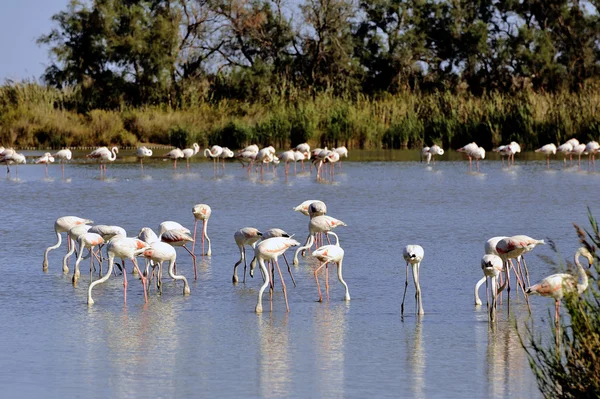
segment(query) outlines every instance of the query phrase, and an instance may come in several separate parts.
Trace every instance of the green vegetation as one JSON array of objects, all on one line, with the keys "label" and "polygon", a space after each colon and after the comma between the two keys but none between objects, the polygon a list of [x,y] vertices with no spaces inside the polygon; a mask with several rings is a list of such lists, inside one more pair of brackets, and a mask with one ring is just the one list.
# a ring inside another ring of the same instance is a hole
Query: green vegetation
[{"label": "green vegetation", "polygon": [[567,295],[562,301],[568,317],[561,317],[560,332],[556,332],[554,323],[550,315],[544,327],[552,332],[553,340],[544,340],[541,335],[534,334],[534,321],[527,328],[526,337],[523,345],[528,355],[530,364],[537,379],[539,389],[546,398],[596,398],[600,396],[600,282],[597,278],[600,274],[599,255],[595,248],[600,248],[600,232],[597,224],[590,212],[591,232],[586,232],[576,226],[580,241],[593,254],[595,259],[593,272],[588,289],[581,296],[576,294]]},{"label": "green vegetation", "polygon": [[571,2],[564,0],[533,2],[482,0],[382,0],[357,2],[350,0],[302,0],[288,4],[280,0],[71,0],[67,8],[52,17],[56,27],[37,41],[50,50],[51,62],[40,82],[6,82],[0,89],[0,141],[3,145],[42,146],[154,143],[181,145],[190,142],[226,144],[234,148],[250,142],[286,147],[306,140],[315,145],[384,148],[414,147],[435,142],[454,149],[474,140],[487,148],[516,139],[527,149],[572,137],[585,141],[599,138],[600,18],[596,2]]}]

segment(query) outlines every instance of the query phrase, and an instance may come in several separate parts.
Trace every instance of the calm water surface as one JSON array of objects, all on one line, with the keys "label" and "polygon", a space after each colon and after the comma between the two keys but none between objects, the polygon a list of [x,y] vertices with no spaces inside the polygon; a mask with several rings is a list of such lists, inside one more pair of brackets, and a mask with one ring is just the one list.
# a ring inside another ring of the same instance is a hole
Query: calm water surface
[{"label": "calm water surface", "polygon": [[[418,162],[345,162],[333,182],[316,182],[313,174],[266,174],[263,180],[232,163],[216,175],[208,162],[194,162],[188,172],[181,164],[175,173],[168,162],[152,162],[142,173],[136,163],[108,165],[108,178],[101,181],[96,164],[71,164],[66,167],[67,180],[61,180],[59,165],[50,166],[50,179],[45,179],[42,165],[19,166],[19,181],[0,179],[3,196],[0,254],[3,282],[0,298],[3,316],[0,326],[0,386],[8,398],[20,395],[43,397],[248,397],[540,397],[535,382],[504,304],[497,327],[491,330],[484,307],[473,306],[473,285],[482,276],[479,264],[485,241],[492,236],[522,234],[554,240],[564,255],[570,257],[578,246],[572,222],[587,226],[586,205],[598,213],[600,174],[562,169],[562,161],[555,161],[548,172],[543,161],[522,161],[508,171],[495,160],[482,162],[480,175],[468,173],[465,161],[438,162],[432,169]],[[118,224],[133,237],[144,225],[156,229],[161,221],[174,220],[193,228],[192,205],[207,202],[214,210],[207,229],[213,244],[213,257],[199,259],[199,279],[194,283],[190,257],[179,249],[178,267],[191,282],[191,296],[182,297],[182,287],[167,279],[162,297],[152,289],[148,305],[144,305],[141,283],[130,277],[127,306],[123,305],[122,276],[113,277],[94,291],[95,305],[87,307],[87,274],[82,271],[82,281],[75,289],[59,267],[66,246],[51,252],[49,273],[42,273],[43,250],[55,242],[53,223],[59,216],[76,215],[92,219],[99,224]],[[264,295],[265,314],[253,313],[261,280],[257,277],[235,287],[231,282],[232,268],[239,256],[232,235],[240,227],[253,226],[263,230],[278,226],[304,240],[307,233],[307,218],[291,209],[308,198],[326,201],[329,214],[348,223],[336,230],[345,249],[344,276],[350,288],[351,302],[343,302],[343,288],[331,272],[330,302],[319,303],[313,275],[315,263],[306,257],[293,269],[298,286],[294,288],[286,274],[291,312],[287,313],[278,281],[270,313],[268,291]],[[426,249],[420,275],[425,316],[415,317],[412,282],[407,293],[407,314],[402,321],[400,311],[405,274],[401,248],[416,242]],[[527,258],[533,281],[554,272],[537,254],[557,258],[548,246],[539,247]],[[534,317],[545,317],[552,300],[536,297],[531,299]],[[521,324],[528,316],[522,302],[513,301],[511,312]]]}]

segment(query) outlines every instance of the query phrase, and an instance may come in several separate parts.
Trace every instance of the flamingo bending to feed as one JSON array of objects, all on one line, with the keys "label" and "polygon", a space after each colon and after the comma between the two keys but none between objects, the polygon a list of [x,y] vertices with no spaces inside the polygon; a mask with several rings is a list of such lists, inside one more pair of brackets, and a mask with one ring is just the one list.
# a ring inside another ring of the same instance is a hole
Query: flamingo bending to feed
[{"label": "flamingo bending to feed", "polygon": [[180,246],[184,248],[191,256],[193,260],[193,266],[195,281],[198,277],[197,274],[196,259],[196,255],[185,246],[189,242],[194,242],[194,238],[189,234],[189,230],[184,228],[185,229],[174,229],[168,230],[163,232],[159,237],[161,241],[172,245],[173,246]]},{"label": "flamingo bending to feed", "polygon": [[[270,273],[265,264],[265,260],[274,261],[280,277],[283,291],[286,303],[286,308],[289,313],[289,304],[288,304],[286,288],[277,260],[278,256],[284,253],[289,247],[300,245],[299,242],[291,238],[283,237],[275,237],[262,241],[255,246],[255,257],[263,273],[265,280],[259,291],[257,304],[255,308],[255,313],[262,313],[262,295],[264,291],[270,283]],[[272,309],[272,289],[271,291],[271,311]]]},{"label": "flamingo bending to feed", "polygon": [[339,242],[339,238],[332,230],[339,226],[348,226],[342,221],[334,218],[330,216],[325,215],[321,215],[310,219],[309,224],[309,234],[305,243],[304,246],[298,248],[295,252],[293,263],[294,265],[298,265],[298,255],[300,252],[309,248],[313,245],[315,238],[316,233],[326,233],[326,235],[332,234],[331,235],[335,236],[337,244]]},{"label": "flamingo bending to feed", "polygon": [[317,200],[307,200],[305,201],[299,205],[291,209],[293,210],[301,213],[305,215],[306,216],[310,216],[309,211],[309,207],[312,203],[317,202],[321,203],[325,208],[324,207],[324,211],[322,214],[326,214],[326,208],[325,204],[321,201]]},{"label": "flamingo bending to feed", "polygon": [[[272,238],[276,237],[293,238],[288,233],[283,230],[279,228],[272,228],[265,231],[262,235],[261,240],[263,241]],[[283,256],[287,266],[289,274],[295,287],[296,287],[296,283],[292,273],[291,268],[284,252]],[[253,277],[256,260],[257,259],[253,258],[250,264],[250,276]]]},{"label": "flamingo bending to feed", "polygon": [[70,149],[62,149],[55,153],[53,156],[61,160],[62,177],[64,180],[64,165],[65,161],[70,161],[72,158],[72,153]]},{"label": "flamingo bending to feed", "polygon": [[581,294],[588,288],[588,279],[587,274],[578,259],[582,256],[587,258],[590,268],[594,261],[593,255],[584,247],[580,247],[576,252],[574,256],[574,260],[577,267],[579,276],[581,283],[578,283],[574,275],[567,273],[560,273],[551,275],[545,278],[538,283],[527,288],[527,294],[537,294],[543,296],[550,296],[554,298],[555,302],[555,318],[557,326],[559,325],[559,318],[560,302],[566,292]]},{"label": "flamingo bending to feed", "polygon": [[[345,293],[344,300],[349,302],[350,298],[349,291],[347,283],[344,280],[342,276],[342,266],[344,254],[344,250],[337,244],[335,245],[324,245],[313,251],[312,256],[319,260],[322,264],[314,270],[314,274],[318,289],[319,295],[319,302],[322,302],[322,296],[318,279],[318,271],[324,267],[327,268],[329,263],[335,263],[337,266],[337,273],[339,281],[345,288]],[[326,296],[329,301],[329,291],[328,274],[327,270],[325,274],[326,280]]]},{"label": "flamingo bending to feed", "polygon": [[210,239],[207,234],[207,227],[208,221],[211,215],[212,211],[210,206],[205,204],[198,204],[193,207],[192,211],[195,219],[194,229],[194,233],[193,237],[194,241],[192,245],[192,252],[195,253],[194,251],[196,239],[196,230],[198,221],[202,220],[203,225],[202,234],[202,255],[205,254],[204,250],[204,246],[205,238],[208,243],[208,249],[205,256],[211,256],[212,253],[211,248],[211,243]]},{"label": "flamingo bending to feed", "polygon": [[[109,261],[108,271],[103,277],[91,283],[88,289],[88,304],[93,305],[94,301],[92,298],[92,290],[94,286],[105,282],[110,276],[112,272],[115,257],[121,258],[124,265],[124,259],[129,259],[134,265],[135,269],[141,277],[144,293],[144,299],[147,304],[147,283],[146,279],[139,268],[136,259],[136,257],[142,254],[151,247],[145,242],[137,238],[122,237],[120,236],[112,240],[108,243],[107,250]],[[127,278],[125,269],[123,272],[124,280],[123,284],[124,288],[124,303],[126,303]]]},{"label": "flamingo bending to feed", "polygon": [[[494,321],[497,305],[497,297],[505,288],[509,278],[506,278],[502,286],[498,289],[498,279],[502,271],[504,271],[502,259],[498,255],[492,254],[485,254],[481,260],[481,266],[484,276],[476,285],[475,290],[475,298],[476,305],[481,305],[481,300],[479,299],[478,290],[481,285],[486,281],[486,296],[488,299],[487,303],[490,320]],[[489,299],[488,280],[491,279],[491,291],[492,303],[490,308]]]},{"label": "flamingo bending to feed", "polygon": [[401,306],[401,313],[403,316],[404,308],[404,303],[408,281],[408,271],[409,263],[412,267],[412,275],[416,291],[415,296],[417,314],[422,315],[424,314],[422,303],[421,292],[419,282],[420,264],[424,256],[424,249],[419,245],[407,245],[403,251],[403,256],[406,261],[406,277],[403,298]]},{"label": "flamingo bending to feed", "polygon": [[39,163],[45,164],[45,176],[47,179],[48,175],[48,166],[49,164],[54,162],[55,160],[51,153],[47,152],[43,155],[44,156],[38,158],[35,162],[37,164],[41,164]]},{"label": "flamingo bending to feed", "polygon": [[222,147],[217,145],[213,145],[209,150],[208,148],[204,150],[204,156],[207,157],[211,158],[213,161],[213,167],[216,168],[216,164],[218,160],[218,158],[222,155],[223,151]]},{"label": "flamingo bending to feed", "polygon": [[[86,224],[91,224],[94,222],[91,220],[82,218],[75,216],[64,216],[59,218],[55,221],[54,226],[55,233],[57,237],[57,244],[47,247],[44,253],[43,270],[45,273],[48,269],[48,256],[49,252],[60,247],[62,240],[61,233],[69,232],[71,228],[77,225]],[[67,243],[70,249],[70,237],[67,237]]]},{"label": "flamingo bending to feed", "polygon": [[136,155],[137,157],[140,161],[141,168],[143,169],[143,159],[146,157],[151,157],[153,154],[152,150],[144,146],[137,148]]},{"label": "flamingo bending to feed", "polygon": [[80,272],[79,265],[82,259],[84,250],[86,247],[89,251],[90,263],[90,283],[92,279],[93,263],[94,256],[93,251],[95,246],[104,244],[104,239],[100,235],[95,233],[90,233],[89,231],[80,235],[77,240],[79,243],[79,253],[75,264],[74,273],[72,279],[73,285],[76,285],[80,276]]},{"label": "flamingo bending to feed", "polygon": [[174,271],[176,260],[176,252],[174,247],[167,243],[163,242],[155,242],[149,246],[151,247],[142,252],[145,257],[158,265],[157,281],[158,289],[162,294],[162,264],[165,260],[169,262],[168,272],[169,276],[175,280],[182,280],[184,283],[183,295],[189,295],[191,291],[186,278],[182,275],[176,275]]},{"label": "flamingo bending to feed", "polygon": [[107,147],[100,147],[90,153],[86,157],[100,160],[100,165],[101,177],[102,174],[106,175],[107,168],[105,163],[108,161],[112,162],[116,160],[116,155],[119,151],[117,147],[113,146],[109,151]]},{"label": "flamingo bending to feed", "polygon": [[[68,252],[64,255],[63,260],[63,272],[67,274],[69,270],[68,265],[68,260],[71,255],[75,252],[76,245],[74,244],[79,243],[79,237],[84,234],[85,234],[90,230],[92,226],[81,224],[83,225],[77,225],[71,228],[68,233],[68,237],[70,238],[70,248]],[[80,248],[80,252],[84,249]]]},{"label": "flamingo bending to feed", "polygon": [[535,150],[535,152],[539,152],[543,153],[546,157],[547,163],[547,167],[549,170],[549,159],[551,155],[555,155],[557,150],[557,149],[556,145],[551,143],[552,144],[547,144],[538,149]]},{"label": "flamingo bending to feed", "polygon": [[[237,245],[240,251],[240,259],[235,263],[233,273],[232,281],[234,284],[238,282],[237,271],[237,267],[244,261],[244,276],[243,283],[245,283],[245,279],[247,266],[246,261],[245,246],[248,245],[254,249],[257,242],[261,239],[262,233],[258,229],[251,227],[246,227],[240,229],[234,233],[234,238]],[[256,260],[253,259],[252,262]],[[252,269],[252,263],[251,264]]]},{"label": "flamingo bending to feed", "polygon": [[223,170],[225,167],[225,159],[228,158],[233,158],[235,153],[228,148],[223,146],[221,156],[220,154],[219,158],[222,159],[222,164]]}]

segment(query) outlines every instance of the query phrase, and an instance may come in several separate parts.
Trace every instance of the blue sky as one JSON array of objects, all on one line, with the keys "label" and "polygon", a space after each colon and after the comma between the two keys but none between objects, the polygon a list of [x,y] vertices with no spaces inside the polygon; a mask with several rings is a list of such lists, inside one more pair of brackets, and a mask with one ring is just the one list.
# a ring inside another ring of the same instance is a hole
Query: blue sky
[{"label": "blue sky", "polygon": [[50,62],[47,47],[41,47],[36,44],[36,40],[40,35],[48,33],[54,25],[51,20],[52,15],[66,8],[70,0],[0,0],[0,85],[7,79],[18,80],[34,78],[38,79]]}]

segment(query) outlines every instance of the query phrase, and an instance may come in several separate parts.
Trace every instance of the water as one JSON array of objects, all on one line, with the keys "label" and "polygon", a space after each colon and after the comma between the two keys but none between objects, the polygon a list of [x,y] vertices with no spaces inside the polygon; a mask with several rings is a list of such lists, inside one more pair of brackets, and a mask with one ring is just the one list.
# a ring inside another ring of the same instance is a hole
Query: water
[{"label": "water", "polygon": [[[492,236],[522,234],[555,240],[563,255],[571,257],[578,245],[572,222],[587,226],[586,205],[597,213],[600,206],[597,190],[600,174],[562,169],[562,161],[555,161],[548,172],[543,161],[519,162],[508,171],[497,161],[483,161],[480,174],[470,174],[464,161],[439,162],[431,169],[418,162],[345,162],[333,182],[320,183],[307,173],[285,178],[281,167],[277,175],[249,176],[238,164],[228,164],[224,173],[214,174],[211,163],[195,162],[188,173],[182,162],[175,173],[169,163],[153,162],[142,171],[133,163],[109,165],[107,179],[101,180],[95,164],[68,164],[65,182],[60,177],[60,166],[50,166],[50,179],[45,179],[42,165],[19,166],[19,180],[0,180],[3,196],[0,255],[3,276],[2,302],[3,322],[0,326],[0,383],[6,396],[71,397],[189,397],[197,395],[227,397],[431,397],[540,396],[505,305],[500,307],[498,327],[490,329],[485,308],[473,306],[473,286],[482,275],[479,264],[485,241]],[[122,276],[113,277],[94,291],[95,305],[87,307],[87,260],[83,264],[81,283],[75,289],[59,267],[65,247],[50,253],[49,273],[42,273],[43,250],[55,242],[53,223],[59,216],[76,215],[92,219],[99,224],[118,224],[135,236],[142,226],[156,228],[163,220],[175,220],[193,229],[192,205],[206,202],[214,210],[207,229],[213,245],[213,258],[199,257],[199,280],[194,282],[190,256],[179,248],[178,267],[191,283],[191,296],[182,297],[182,286],[166,278],[162,297],[153,288],[146,306],[139,281],[130,276],[127,306],[123,305]],[[305,258],[293,270],[298,286],[294,288],[284,270],[291,310],[287,314],[278,279],[270,313],[268,290],[264,296],[265,314],[254,314],[260,276],[236,286],[231,284],[232,268],[239,255],[233,239],[234,230],[250,225],[261,229],[279,227],[305,240],[308,218],[290,209],[308,198],[325,200],[330,214],[349,224],[336,230],[346,253],[343,272],[353,300],[343,302],[343,288],[332,271],[329,302],[319,303],[313,273],[314,263]],[[408,288],[405,319],[399,317],[405,276],[402,248],[416,242],[426,249],[420,275],[425,316],[415,317],[412,281]],[[537,254],[557,258],[548,246],[537,247],[527,258],[533,281],[554,272]],[[531,297],[534,317],[546,317],[554,302],[547,298]],[[513,301],[512,310],[520,324],[528,317],[523,301]]]}]

